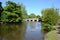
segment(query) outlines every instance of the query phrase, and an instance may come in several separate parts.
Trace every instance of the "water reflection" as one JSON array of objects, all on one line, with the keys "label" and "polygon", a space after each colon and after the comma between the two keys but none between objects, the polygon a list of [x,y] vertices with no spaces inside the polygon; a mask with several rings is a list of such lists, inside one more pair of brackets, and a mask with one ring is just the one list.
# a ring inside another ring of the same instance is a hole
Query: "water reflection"
[{"label": "water reflection", "polygon": [[[44,38],[44,36],[41,30],[41,21],[40,23],[38,22],[27,22],[28,26],[27,24],[26,36],[25,34],[25,40],[43,40]],[[31,30],[34,30],[32,33]]]},{"label": "water reflection", "polygon": [[2,24],[1,33],[2,33],[0,37],[1,37],[0,40],[23,40],[24,34],[26,29],[26,25],[25,24],[21,25],[23,24],[19,25],[21,24],[4,24],[3,26]]},{"label": "water reflection", "polygon": [[[2,28],[1,27],[1,32],[2,34],[0,36],[0,40],[43,40],[44,38],[43,32],[41,30],[41,22],[25,22],[22,24],[6,24],[1,26]],[[33,30],[35,31],[30,31]],[[5,27],[5,28],[4,29],[4,27]]]}]

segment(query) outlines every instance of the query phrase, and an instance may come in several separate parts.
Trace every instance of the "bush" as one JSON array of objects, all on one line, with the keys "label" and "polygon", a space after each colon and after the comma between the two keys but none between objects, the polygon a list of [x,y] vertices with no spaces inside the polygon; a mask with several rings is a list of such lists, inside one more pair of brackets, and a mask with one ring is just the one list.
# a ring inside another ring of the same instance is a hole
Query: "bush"
[{"label": "bush", "polygon": [[44,24],[43,26],[43,30],[48,31],[48,32],[54,29],[53,26],[52,26],[49,24]]},{"label": "bush", "polygon": [[57,9],[52,8],[48,8],[43,10],[42,11],[42,19],[44,22],[43,26],[44,30],[49,31],[53,30],[53,26],[56,25],[57,22],[59,18],[59,10]]}]

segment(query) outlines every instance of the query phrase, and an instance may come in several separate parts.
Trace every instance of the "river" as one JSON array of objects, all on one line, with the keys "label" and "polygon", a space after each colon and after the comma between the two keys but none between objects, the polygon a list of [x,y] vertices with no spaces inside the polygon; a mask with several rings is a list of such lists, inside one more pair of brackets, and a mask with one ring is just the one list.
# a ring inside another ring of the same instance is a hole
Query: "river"
[{"label": "river", "polygon": [[[44,33],[42,31],[41,27],[43,27],[41,26],[41,22],[25,22],[21,24],[4,24],[4,25],[1,25],[2,28],[4,28],[5,27],[6,29],[1,29],[2,30],[0,35],[0,40],[44,40]],[[10,27],[14,29],[11,29],[7,27]],[[15,27],[15,28],[12,27]],[[15,29],[15,28],[17,28]],[[12,30],[14,30],[12,31]],[[8,28],[8,29],[7,28]]]}]

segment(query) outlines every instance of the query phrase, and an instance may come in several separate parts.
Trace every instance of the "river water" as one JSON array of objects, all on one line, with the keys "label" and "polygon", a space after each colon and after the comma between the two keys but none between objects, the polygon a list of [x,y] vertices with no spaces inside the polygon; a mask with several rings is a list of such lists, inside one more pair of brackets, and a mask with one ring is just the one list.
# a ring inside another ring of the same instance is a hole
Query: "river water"
[{"label": "river water", "polygon": [[[0,40],[44,40],[44,34],[41,29],[42,25],[41,27],[41,22],[25,22],[21,24],[7,24],[1,25],[2,29],[0,30],[2,30],[0,36]],[[5,26],[6,29],[4,29]],[[10,28],[9,29],[9,27],[10,27]],[[15,27],[15,28],[14,29],[14,27]],[[13,29],[10,29],[11,28]]]}]

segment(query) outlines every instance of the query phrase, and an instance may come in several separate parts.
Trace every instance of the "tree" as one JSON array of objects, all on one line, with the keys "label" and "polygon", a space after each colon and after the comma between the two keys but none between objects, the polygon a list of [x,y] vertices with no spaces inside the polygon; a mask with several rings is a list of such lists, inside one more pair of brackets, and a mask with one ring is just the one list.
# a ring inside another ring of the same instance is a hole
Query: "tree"
[{"label": "tree", "polygon": [[[6,6],[4,7],[4,11],[2,13],[2,21],[5,22],[21,22],[23,18],[22,16],[25,14],[26,15],[27,15],[26,11],[22,5],[21,4],[17,4],[14,2],[8,1],[7,3],[6,1]],[[23,10],[22,11],[22,9],[23,9]]]},{"label": "tree", "polygon": [[[42,20],[44,21],[43,26],[46,30],[46,28],[47,26],[49,31],[50,31],[57,22],[59,18],[59,10],[52,8],[48,8],[44,10],[42,10]],[[45,23],[46,25],[45,27]],[[50,25],[51,25],[51,26],[50,27]]]},{"label": "tree", "polygon": [[22,4],[22,10],[21,8],[22,14],[22,19],[24,19],[28,18],[28,16],[27,12],[25,8],[25,5],[24,7],[22,3],[21,6]]},{"label": "tree", "polygon": [[1,20],[1,14],[3,10],[1,1],[0,4],[0,22]]},{"label": "tree", "polygon": [[29,16],[29,18],[36,18],[36,15],[33,13],[32,12]]},{"label": "tree", "polygon": [[38,18],[40,18],[40,15],[35,16]]}]

